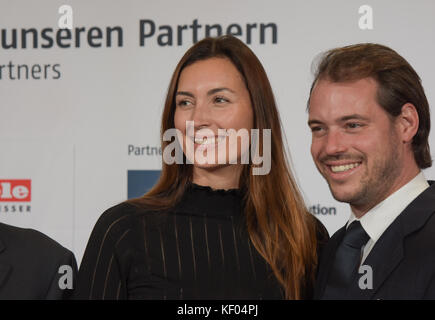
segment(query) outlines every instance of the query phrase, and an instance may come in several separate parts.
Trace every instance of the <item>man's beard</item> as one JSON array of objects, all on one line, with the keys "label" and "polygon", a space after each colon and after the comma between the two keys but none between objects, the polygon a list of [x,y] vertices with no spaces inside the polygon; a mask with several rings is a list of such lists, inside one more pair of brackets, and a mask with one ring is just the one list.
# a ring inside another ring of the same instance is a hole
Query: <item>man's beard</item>
[{"label": "man's beard", "polygon": [[398,152],[396,147],[398,140],[396,137],[392,137],[390,145],[390,150],[386,150],[386,154],[390,155],[389,157],[381,159],[376,159],[371,169],[367,167],[368,173],[360,179],[358,190],[346,196],[339,196],[335,194],[328,180],[329,186],[333,196],[337,201],[349,203],[353,207],[362,207],[368,210],[375,206],[386,198],[390,189],[394,182],[400,174],[401,169],[401,165]]}]

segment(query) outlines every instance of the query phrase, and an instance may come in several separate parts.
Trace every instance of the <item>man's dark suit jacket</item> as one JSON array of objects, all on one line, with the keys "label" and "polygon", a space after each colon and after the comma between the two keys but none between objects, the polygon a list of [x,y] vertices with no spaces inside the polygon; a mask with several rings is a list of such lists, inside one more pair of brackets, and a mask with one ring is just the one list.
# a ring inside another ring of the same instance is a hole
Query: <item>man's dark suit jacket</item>
[{"label": "man's dark suit jacket", "polygon": [[[351,286],[341,299],[435,299],[435,185],[432,181],[430,186],[413,201],[403,211],[386,230],[375,244],[363,264],[371,266],[373,273],[373,289],[361,290],[358,284],[359,279],[368,273],[357,274]],[[331,237],[322,254],[315,290],[315,299],[321,299],[325,289],[327,277],[332,266],[336,250],[344,236],[346,230],[344,226]]]},{"label": "man's dark suit jacket", "polygon": [[37,231],[30,229],[23,229],[0,223],[0,299],[63,299],[68,298],[72,290],[67,289],[62,290],[59,285],[59,281],[67,272],[59,273],[59,267],[63,265],[71,266],[75,277],[77,270],[77,266],[73,253],[66,249],[56,242],[43,234]]}]

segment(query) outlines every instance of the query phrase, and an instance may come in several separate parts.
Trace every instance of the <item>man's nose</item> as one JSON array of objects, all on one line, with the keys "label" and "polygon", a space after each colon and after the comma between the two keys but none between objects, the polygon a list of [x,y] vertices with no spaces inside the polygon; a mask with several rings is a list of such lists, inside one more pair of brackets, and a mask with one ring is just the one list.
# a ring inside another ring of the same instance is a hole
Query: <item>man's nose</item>
[{"label": "man's nose", "polygon": [[324,150],[326,154],[331,155],[339,154],[344,152],[347,150],[345,137],[344,136],[339,130],[330,130],[327,134],[325,138],[325,143]]}]

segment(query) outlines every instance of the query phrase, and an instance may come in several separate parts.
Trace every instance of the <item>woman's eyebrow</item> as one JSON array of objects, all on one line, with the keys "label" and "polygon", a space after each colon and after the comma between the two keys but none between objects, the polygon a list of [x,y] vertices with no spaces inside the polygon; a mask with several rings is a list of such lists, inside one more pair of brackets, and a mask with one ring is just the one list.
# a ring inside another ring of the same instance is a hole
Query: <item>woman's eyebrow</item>
[{"label": "woman's eyebrow", "polygon": [[184,95],[187,96],[194,98],[194,95],[192,93],[184,91],[178,91],[177,93],[176,91],[176,96],[180,95]]},{"label": "woman's eyebrow", "polygon": [[218,92],[223,91],[228,91],[232,93],[236,93],[234,91],[228,88],[224,87],[219,87],[221,88],[216,88],[212,89],[207,92],[207,95],[212,95]]},{"label": "woman's eyebrow", "polygon": [[[208,91],[207,94],[209,96],[221,91],[228,91],[232,93],[236,93],[233,90],[225,87],[218,87],[220,88],[215,88]],[[176,94],[176,96],[181,95],[188,96],[193,98],[194,96],[191,92],[185,91],[177,91]]]}]

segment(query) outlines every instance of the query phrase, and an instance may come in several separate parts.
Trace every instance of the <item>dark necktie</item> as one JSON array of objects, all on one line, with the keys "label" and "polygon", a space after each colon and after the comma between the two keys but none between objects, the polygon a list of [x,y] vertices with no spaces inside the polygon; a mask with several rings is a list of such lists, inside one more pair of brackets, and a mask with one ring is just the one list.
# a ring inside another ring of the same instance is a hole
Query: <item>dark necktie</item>
[{"label": "dark necktie", "polygon": [[344,237],[337,249],[334,262],[328,278],[327,283],[322,299],[347,299],[347,290],[350,286],[360,264],[362,251],[362,246],[366,244],[370,238],[361,225],[360,221],[353,221],[347,229]]}]

